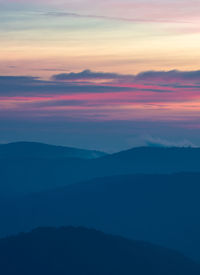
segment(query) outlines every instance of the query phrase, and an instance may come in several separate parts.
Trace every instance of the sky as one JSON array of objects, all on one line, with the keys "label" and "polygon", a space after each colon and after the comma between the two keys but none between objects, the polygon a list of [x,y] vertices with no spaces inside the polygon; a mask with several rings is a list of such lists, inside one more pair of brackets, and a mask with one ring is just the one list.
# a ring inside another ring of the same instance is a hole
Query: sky
[{"label": "sky", "polygon": [[200,132],[200,53],[199,49],[200,41],[200,0],[104,0],[100,1],[94,0],[40,0],[22,1],[0,0],[0,143],[23,140],[44,142],[79,147],[99,149],[111,152],[137,146],[159,145],[166,146],[200,146],[199,136]]}]

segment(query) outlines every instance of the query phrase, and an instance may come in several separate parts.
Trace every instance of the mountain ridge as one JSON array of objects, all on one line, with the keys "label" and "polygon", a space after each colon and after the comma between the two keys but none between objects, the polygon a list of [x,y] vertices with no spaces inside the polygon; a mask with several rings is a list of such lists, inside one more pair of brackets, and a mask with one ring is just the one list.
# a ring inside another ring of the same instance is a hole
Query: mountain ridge
[{"label": "mountain ridge", "polygon": [[152,147],[140,147],[101,157],[90,159],[92,158],[80,158],[80,155],[69,158],[69,156],[57,155],[57,157],[48,157],[44,158],[41,152],[37,153],[37,156],[33,155],[27,156],[28,152],[24,156],[18,153],[15,158],[9,156],[13,155],[8,152],[7,157],[0,157],[0,171],[1,177],[0,192],[1,196],[10,196],[21,195],[63,186],[81,181],[89,180],[93,178],[119,175],[134,174],[169,174],[181,172],[200,172],[200,148],[195,148],[185,147],[181,148],[173,147],[168,148]]},{"label": "mountain ridge", "polygon": [[200,262],[200,255],[199,251],[200,241],[199,237],[200,225],[200,203],[199,199],[200,189],[200,173],[179,173],[171,175],[125,175],[91,179],[91,180],[78,183],[59,188],[32,194],[6,201],[0,201],[0,219],[2,224],[0,230],[0,236],[3,236],[23,231],[28,231],[35,227],[42,226],[66,226],[71,225],[78,226],[93,227],[108,233],[120,235],[137,240],[143,240],[178,250]]},{"label": "mountain ridge", "polygon": [[170,250],[163,247],[153,245],[149,243],[130,240],[117,236],[112,236],[96,230],[79,227],[64,227],[60,228],[38,228],[28,233],[24,233],[4,239],[0,239],[0,270],[2,274],[23,275],[47,274],[51,275],[60,274],[66,274],[77,275],[81,274],[90,275],[94,274],[103,275],[130,275],[134,274],[139,275],[173,275],[198,275],[200,271],[200,266],[192,260],[173,250]]},{"label": "mountain ridge", "polygon": [[75,158],[75,157],[89,159],[101,157],[107,155],[106,153],[100,151],[94,150],[90,150],[72,147],[56,145],[47,144],[39,142],[31,142],[21,141],[19,142],[15,142],[4,144],[0,144],[0,158],[5,157],[9,158],[10,157],[26,157],[30,158],[33,157],[50,158],[54,159],[55,158],[65,158],[63,157],[72,158],[70,157]]}]

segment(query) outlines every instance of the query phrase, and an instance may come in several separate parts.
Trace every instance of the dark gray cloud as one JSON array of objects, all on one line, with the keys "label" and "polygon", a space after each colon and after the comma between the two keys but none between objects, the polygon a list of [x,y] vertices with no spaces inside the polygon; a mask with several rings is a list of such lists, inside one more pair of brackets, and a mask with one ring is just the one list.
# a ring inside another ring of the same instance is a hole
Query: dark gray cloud
[{"label": "dark gray cloud", "polygon": [[135,77],[136,80],[173,80],[184,80],[182,81],[192,80],[199,81],[200,83],[200,70],[194,71],[184,71],[172,70],[170,71],[149,71],[140,73],[137,75]]},{"label": "dark gray cloud", "polygon": [[[38,78],[26,76],[23,77],[19,76],[0,76],[0,96],[32,96],[50,94],[66,94],[71,93],[69,94],[78,93],[98,93],[115,92],[119,92],[123,90],[119,87],[114,87],[103,85],[94,85],[96,84],[90,85],[85,84],[83,85],[78,85],[71,80],[70,83],[62,82],[55,79],[50,81],[41,80]],[[130,88],[122,88],[125,90],[130,90]]]},{"label": "dark gray cloud", "polygon": [[64,80],[71,80],[71,81],[75,80],[79,80],[96,79],[118,79],[126,77],[134,77],[132,76],[122,75],[114,73],[98,72],[94,72],[90,70],[84,70],[84,71],[76,73],[73,72],[69,73],[58,74],[53,76],[52,77],[53,80],[63,81]]},{"label": "dark gray cloud", "polygon": [[[76,73],[73,72],[53,75],[49,81],[30,76],[0,76],[0,96],[32,96],[54,94],[92,93],[103,93],[129,91],[133,92],[138,90],[145,91],[163,93],[167,93],[172,92],[176,89],[184,88],[189,90],[194,89],[198,90],[200,87],[200,71],[179,71],[175,70],[166,72],[162,71],[153,71],[145,72],[135,75],[125,75],[114,73],[98,72],[94,72],[90,70],[86,70]],[[139,84],[137,83],[144,85],[139,88],[133,84]],[[133,85],[129,87],[123,85],[129,83]],[[97,84],[100,80],[105,81],[105,83]],[[153,84],[157,87],[149,87],[148,84]]]},{"label": "dark gray cloud", "polygon": [[30,82],[32,83],[40,79],[38,77],[26,76],[0,76],[0,80],[1,84],[5,83],[7,84],[8,82],[17,83],[15,84],[19,83],[22,84],[26,83],[30,83]]},{"label": "dark gray cloud", "polygon": [[67,73],[59,74],[52,76],[52,80],[63,81],[84,80],[103,79],[107,79],[118,80],[122,82],[125,81],[135,82],[142,81],[156,81],[159,83],[158,84],[163,81],[195,81],[195,83],[200,83],[200,70],[194,71],[180,71],[176,70],[166,71],[149,71],[140,73],[136,75],[126,75],[114,73],[98,72],[94,72],[90,70],[84,70],[84,71],[76,73]]}]

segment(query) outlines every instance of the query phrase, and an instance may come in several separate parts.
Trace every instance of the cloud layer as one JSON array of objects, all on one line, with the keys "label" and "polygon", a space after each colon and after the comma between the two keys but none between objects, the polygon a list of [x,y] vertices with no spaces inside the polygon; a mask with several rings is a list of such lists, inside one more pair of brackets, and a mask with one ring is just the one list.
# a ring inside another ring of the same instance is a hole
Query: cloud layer
[{"label": "cloud layer", "polygon": [[83,70],[85,71],[53,75],[49,81],[33,77],[0,77],[0,113],[5,117],[10,117],[14,116],[35,118],[44,117],[58,117],[73,120],[85,121],[90,120],[94,121],[117,120],[142,121],[140,120],[157,121],[196,121],[200,116],[200,71],[170,71],[166,72],[160,71],[145,72],[135,75],[123,75],[114,73],[98,72],[94,72],[90,70]]},{"label": "cloud layer", "polygon": [[71,1],[67,0],[63,1],[47,0],[34,1],[30,0],[29,1],[21,0],[20,1],[12,0],[4,1],[6,0],[0,0],[0,3],[6,4],[5,3],[31,5],[35,4],[40,6],[42,5],[50,8],[54,8],[60,9],[63,13],[69,11],[73,11],[82,12],[83,15],[88,13],[94,16],[102,16],[119,17],[121,16],[128,19],[133,19],[155,21],[166,21],[192,19],[199,16],[200,5],[198,0],[190,0],[192,1],[184,0],[145,0],[104,0],[100,1],[94,0],[81,0]]},{"label": "cloud layer", "polygon": [[140,73],[136,75],[126,75],[114,73],[98,72],[94,72],[90,70],[84,70],[84,71],[76,73],[66,73],[54,75],[52,77],[53,80],[64,81],[82,81],[86,80],[90,81],[99,80],[110,80],[110,82],[115,82],[115,80],[117,80],[123,82],[157,82],[159,85],[161,82],[166,83],[180,83],[191,82],[196,84],[200,84],[200,70],[196,71],[180,71],[176,70],[166,71],[149,71]]}]

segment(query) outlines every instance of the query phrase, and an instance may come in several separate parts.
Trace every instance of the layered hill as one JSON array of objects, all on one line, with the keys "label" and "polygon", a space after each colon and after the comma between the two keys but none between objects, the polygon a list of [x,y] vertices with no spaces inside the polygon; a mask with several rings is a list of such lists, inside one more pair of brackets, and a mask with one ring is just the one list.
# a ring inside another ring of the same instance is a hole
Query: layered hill
[{"label": "layered hill", "polygon": [[51,228],[40,228],[26,234],[21,234],[15,237],[0,240],[0,272],[4,275],[28,275],[41,275],[45,274],[52,275],[60,275],[64,274],[77,275],[83,274],[88,275],[96,274],[103,275],[148,275],[200,275],[200,266],[177,252],[142,242],[133,241],[119,237],[104,234],[98,231],[81,228],[68,227],[59,229]]},{"label": "layered hill", "polygon": [[[41,145],[42,149],[31,152],[22,144],[8,145],[17,149],[13,150],[4,148],[4,153],[0,153],[0,173],[1,177],[0,188],[0,195],[5,196],[21,194],[40,191],[51,188],[62,186],[73,183],[98,177],[129,174],[138,174],[136,173],[149,174],[174,173],[179,172],[200,172],[200,148],[158,148],[146,147],[136,148],[126,151],[120,152],[116,154],[108,155],[94,159],[83,159],[74,155],[66,154],[58,152],[54,154],[58,147],[50,147],[51,153],[47,153],[44,148],[49,145]],[[21,146],[23,147],[24,153],[19,153],[22,151]],[[37,144],[36,147],[41,146]]]},{"label": "layered hill", "polygon": [[199,198],[200,190],[200,174],[186,174],[162,175],[132,175],[101,178],[95,179],[85,182],[51,190],[47,192],[38,193],[8,201],[0,200],[0,218],[1,222],[0,235],[4,236],[18,232],[27,231],[39,226],[55,226],[70,225],[91,227],[99,229],[109,233],[121,235],[138,240],[144,240],[178,250],[182,252],[186,255],[200,261],[200,240],[199,236],[200,228],[200,202]]}]

